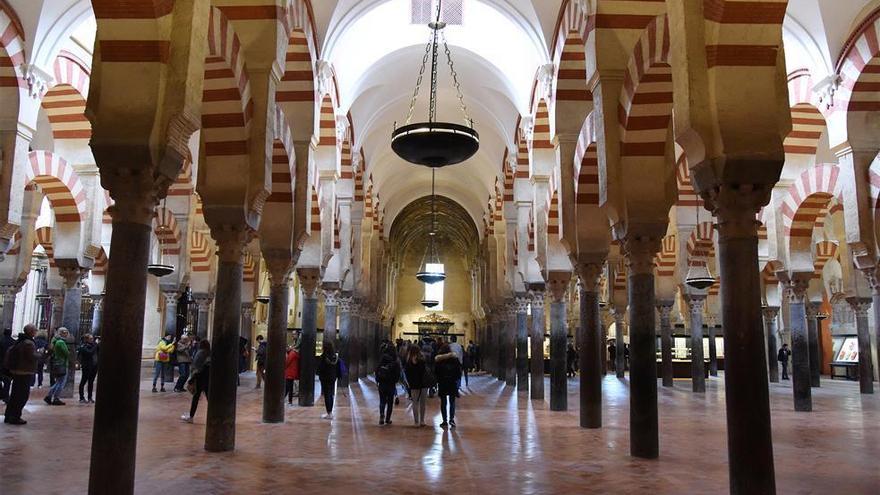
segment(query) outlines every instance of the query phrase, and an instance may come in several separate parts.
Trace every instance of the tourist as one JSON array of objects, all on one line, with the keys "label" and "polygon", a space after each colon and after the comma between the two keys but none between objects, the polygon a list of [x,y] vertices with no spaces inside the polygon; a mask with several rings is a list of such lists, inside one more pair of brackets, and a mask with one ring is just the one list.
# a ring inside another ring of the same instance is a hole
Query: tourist
[{"label": "tourist", "polygon": [[192,423],[196,412],[201,395],[204,393],[207,400],[209,387],[211,358],[211,347],[208,339],[199,340],[198,349],[193,359],[189,381],[193,396],[191,402],[189,414],[185,414],[181,416],[181,420],[188,423]]},{"label": "tourist", "polygon": [[[99,348],[91,334],[88,333],[83,336],[83,343],[77,348],[77,357],[80,364],[81,374],[81,378],[79,386],[79,403],[93,403],[93,393],[94,383],[98,369],[98,362]],[[84,389],[87,385],[88,400],[84,394]]]},{"label": "tourist", "polygon": [[322,354],[319,360],[316,372],[319,378],[321,385],[321,392],[324,398],[326,413],[322,415],[322,419],[332,419],[334,403],[336,381],[341,374],[340,369],[341,365],[338,355],[335,351],[333,342],[325,340],[322,345]]},{"label": "tourist", "polygon": [[412,407],[414,422],[417,427],[421,427],[425,426],[425,417],[428,388],[432,385],[430,378],[431,378],[423,352],[415,345],[410,345],[404,366],[409,395],[412,402]]},{"label": "tourist", "polygon": [[267,348],[267,344],[262,335],[257,335],[256,340],[257,346],[254,351],[255,352],[256,366],[256,382],[255,389],[260,389],[262,383],[265,379],[265,369]]},{"label": "tourist", "polygon": [[788,371],[788,363],[791,352],[787,344],[784,343],[778,352],[777,358],[781,365],[782,369],[782,380],[789,380]]},{"label": "tourist", "polygon": [[[462,373],[465,382],[465,386],[469,388],[469,373],[473,367],[473,356],[472,351],[466,350],[463,354],[463,359],[461,363]],[[469,345],[467,349],[471,349],[471,345]],[[460,381],[459,383],[459,389],[460,387]]]},{"label": "tourist", "polygon": [[38,389],[42,387],[44,371],[48,352],[48,340],[44,332],[40,332],[34,339],[37,355],[37,361],[36,380]]},{"label": "tourist", "polygon": [[391,416],[397,393],[397,383],[400,379],[401,369],[396,350],[390,343],[385,343],[382,347],[380,361],[375,373],[380,402],[380,412],[379,425],[392,424]]},{"label": "tourist", "polygon": [[575,376],[576,372],[576,364],[578,356],[577,352],[573,343],[569,342],[567,348],[566,352],[567,366],[567,377],[571,377]]},{"label": "tourist", "polygon": [[448,344],[451,352],[455,353],[458,358],[460,363],[464,363],[464,348],[457,341],[457,336],[453,335],[451,338],[451,342]]},{"label": "tourist", "polygon": [[298,388],[300,357],[297,347],[293,346],[288,350],[285,363],[285,395],[287,396],[289,405],[293,405],[293,398],[298,396]]},{"label": "tourist", "polygon": [[66,384],[68,378],[69,350],[66,340],[69,336],[69,331],[64,327],[59,327],[50,344],[49,349],[51,353],[50,364],[50,377],[53,381],[53,383],[44,399],[45,402],[50,405],[65,405],[65,403],[59,399],[60,395]]},{"label": "tourist", "polygon": [[8,371],[3,364],[3,359],[6,355],[7,351],[15,344],[15,340],[11,337],[12,330],[8,328],[3,330],[3,334],[0,338],[0,400],[6,402],[8,398],[12,378]]},{"label": "tourist", "polygon": [[28,324],[24,328],[17,341],[5,352],[3,364],[12,378],[11,389],[7,402],[4,419],[4,423],[15,425],[23,425],[28,423],[20,417],[29,397],[30,389],[33,384],[37,365],[36,346],[33,339],[37,330],[34,325]]},{"label": "tourist", "polygon": [[170,366],[171,356],[175,349],[175,342],[172,334],[169,331],[157,344],[154,356],[154,370],[152,386],[152,392],[156,394],[157,390],[156,386],[157,380],[161,375],[160,391],[165,393],[164,384],[166,381],[166,368]]},{"label": "tourist", "polygon": [[[425,364],[429,372],[433,375],[434,360],[436,353],[436,341],[431,338],[425,338],[421,346],[421,350],[425,360]],[[432,398],[436,392],[435,388],[435,384],[432,383],[428,388],[428,397]]]},{"label": "tourist", "polygon": [[192,359],[192,350],[194,346],[192,339],[187,335],[183,335],[177,343],[175,347],[175,351],[176,359],[180,376],[175,384],[174,391],[179,393],[185,391],[185,385],[190,375]]},{"label": "tourist", "polygon": [[608,347],[608,353],[612,372],[613,371],[617,372],[616,365],[616,356],[617,352],[616,343],[614,340],[609,340]]},{"label": "tourist", "polygon": [[435,359],[435,370],[438,387],[438,394],[440,398],[441,408],[442,422],[440,426],[445,429],[448,426],[452,428],[456,428],[455,417],[455,401],[458,395],[458,387],[462,374],[462,365],[457,355],[451,349],[450,345],[444,344],[440,349]]}]

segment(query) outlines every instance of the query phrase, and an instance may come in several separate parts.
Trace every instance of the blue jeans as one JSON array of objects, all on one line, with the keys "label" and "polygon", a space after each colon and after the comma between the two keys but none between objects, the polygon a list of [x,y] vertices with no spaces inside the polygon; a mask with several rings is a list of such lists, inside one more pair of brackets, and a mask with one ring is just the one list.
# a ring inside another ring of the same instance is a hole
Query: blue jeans
[{"label": "blue jeans", "polygon": [[155,390],[156,386],[156,382],[160,375],[162,379],[160,384],[162,389],[164,390],[164,384],[166,381],[166,368],[170,365],[167,363],[159,361],[154,361],[154,369],[153,380],[152,385]]},{"label": "blue jeans", "polygon": [[187,362],[179,362],[178,365],[179,374],[180,374],[175,386],[175,390],[183,390],[190,373],[190,367],[191,363]]},{"label": "blue jeans", "polygon": [[58,399],[67,382],[67,374],[62,375],[56,375],[55,382],[49,390],[47,396],[51,399]]}]

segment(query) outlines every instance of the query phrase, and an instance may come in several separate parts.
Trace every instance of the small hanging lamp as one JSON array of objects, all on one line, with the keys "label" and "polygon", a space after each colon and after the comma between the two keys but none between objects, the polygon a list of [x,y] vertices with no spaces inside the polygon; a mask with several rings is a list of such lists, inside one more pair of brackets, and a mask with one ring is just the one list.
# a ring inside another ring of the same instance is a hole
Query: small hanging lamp
[{"label": "small hanging lamp", "polygon": [[422,305],[428,309],[433,308],[439,305],[439,301],[431,299],[423,299],[421,302]]},{"label": "small hanging lamp", "polygon": [[[160,237],[163,233],[170,232],[170,228],[163,224],[165,223],[161,221],[157,228],[156,234],[159,241],[159,259],[158,263],[152,263],[147,265],[147,272],[159,278],[172,274],[176,268],[173,265],[165,264],[163,259],[164,255],[164,247],[163,249]],[[162,208],[163,212],[166,211],[165,199],[163,199],[163,204]]]},{"label": "small hanging lamp", "polygon": [[[479,135],[473,127],[473,121],[469,116],[447,42],[443,30],[447,23],[440,21],[442,0],[437,0],[436,19],[428,25],[431,29],[431,38],[427,45],[405,123],[401,128],[396,125],[392,135],[392,148],[395,153],[408,162],[433,168],[437,168],[461,163],[474,155],[479,150]],[[437,93],[437,73],[439,41],[442,41],[445,53],[466,125],[436,121]],[[412,118],[429,55],[431,60],[430,88],[428,122],[411,123]]]},{"label": "small hanging lamp", "polygon": [[442,264],[436,246],[436,230],[435,219],[436,215],[435,198],[435,169],[432,169],[431,198],[431,226],[429,236],[428,245],[421,261],[419,270],[415,276],[418,280],[427,284],[432,284],[446,280],[445,272],[440,267]]},{"label": "small hanging lamp", "polygon": [[[710,287],[717,281],[712,275],[708,268],[707,260],[694,266],[689,266],[685,279],[685,284],[695,289],[702,290],[708,289]],[[697,229],[700,228],[699,214],[700,206],[696,205],[696,219]]]}]

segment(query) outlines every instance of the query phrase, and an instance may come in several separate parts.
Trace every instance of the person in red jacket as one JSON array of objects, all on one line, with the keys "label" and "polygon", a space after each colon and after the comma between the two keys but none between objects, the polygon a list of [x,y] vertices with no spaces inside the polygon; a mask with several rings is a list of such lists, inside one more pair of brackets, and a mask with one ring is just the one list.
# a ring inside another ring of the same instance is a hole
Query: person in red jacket
[{"label": "person in red jacket", "polygon": [[290,347],[286,355],[285,372],[285,395],[288,399],[288,404],[292,406],[294,397],[298,397],[298,389],[297,384],[299,377],[299,366],[300,356],[298,350],[294,347]]}]

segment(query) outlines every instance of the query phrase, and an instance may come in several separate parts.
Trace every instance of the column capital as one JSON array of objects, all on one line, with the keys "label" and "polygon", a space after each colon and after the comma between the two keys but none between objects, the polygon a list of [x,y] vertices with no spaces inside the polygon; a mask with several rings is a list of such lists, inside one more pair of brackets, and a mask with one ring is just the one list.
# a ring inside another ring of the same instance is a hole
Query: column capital
[{"label": "column capital", "polygon": [[52,306],[57,306],[63,304],[64,296],[63,291],[56,289],[51,289],[48,291]]},{"label": "column capital", "polygon": [[263,251],[263,258],[266,264],[269,280],[271,286],[288,285],[289,283],[293,268],[293,262],[292,255],[289,249],[287,250],[281,249],[277,250],[273,249],[267,249]]},{"label": "column capital", "polygon": [[103,303],[104,297],[100,294],[90,294],[90,298],[93,304],[93,311],[101,311],[103,307]]},{"label": "column capital", "polygon": [[533,310],[538,309],[543,310],[545,301],[545,291],[541,290],[534,290],[530,292],[531,296],[531,303]]},{"label": "column capital", "polygon": [[167,290],[163,288],[161,291],[161,293],[165,300],[166,305],[172,305],[177,306],[180,295],[177,289],[169,289]]},{"label": "column capital", "polygon": [[865,276],[871,289],[873,295],[880,295],[880,276],[878,276],[878,270],[880,270],[880,266],[872,266],[861,269],[862,272]]},{"label": "column capital", "polygon": [[846,300],[850,305],[854,312],[857,318],[862,317],[867,317],[867,314],[871,307],[872,302],[872,298],[854,297],[847,297]]},{"label": "column capital", "polygon": [[321,281],[321,277],[320,268],[314,267],[296,268],[297,275],[304,295],[307,299],[313,299],[317,298],[317,290],[318,286]]},{"label": "column capital", "polygon": [[5,299],[9,297],[14,298],[23,286],[23,282],[21,283],[0,284],[0,295]]},{"label": "column capital", "polygon": [[160,190],[164,192],[172,182],[161,173],[154,176],[152,167],[120,167],[114,166],[101,168],[101,185],[107,189],[114,202],[107,210],[114,222],[129,223],[137,223],[151,227],[160,196]]},{"label": "column capital", "polygon": [[685,299],[689,308],[690,312],[697,312],[702,313],[706,299],[706,296],[701,294],[688,294]]},{"label": "column capital", "polygon": [[232,263],[240,263],[245,253],[245,248],[254,237],[255,233],[249,226],[243,225],[222,224],[215,228],[210,229],[211,235],[217,244],[217,253],[221,262]]},{"label": "column capital", "polygon": [[626,259],[626,263],[628,271],[633,274],[653,274],[655,265],[654,260],[656,253],[660,251],[662,238],[651,235],[629,235],[624,239],[623,246]]},{"label": "column capital", "polygon": [[61,260],[56,260],[60,276],[63,278],[63,287],[66,289],[72,289],[78,286],[82,278],[90,270],[78,266],[75,262],[71,263],[62,263]]},{"label": "column capital", "polygon": [[780,308],[777,306],[763,306],[762,311],[764,318],[770,320],[774,320],[777,318]]},{"label": "column capital", "polygon": [[352,299],[350,296],[342,295],[337,298],[338,311],[341,313],[352,313]]},{"label": "column capital", "polygon": [[515,312],[519,314],[527,314],[528,310],[530,299],[527,295],[517,295],[515,301]]},{"label": "column capital", "polygon": [[322,290],[324,297],[324,306],[338,306],[340,298],[341,291],[338,289],[324,289]]},{"label": "column capital", "polygon": [[819,313],[819,308],[821,303],[816,303],[811,301],[807,298],[805,301],[805,310],[807,318],[815,318]]},{"label": "column capital", "polygon": [[251,302],[241,302],[241,314],[243,319],[249,319],[253,317],[254,311],[254,304]]},{"label": "column capital", "polygon": [[793,276],[785,282],[786,290],[790,303],[802,303],[805,299],[805,295],[809,285],[809,278]]},{"label": "column capital", "polygon": [[756,217],[760,209],[769,203],[772,185],[760,184],[721,184],[712,188],[704,189],[701,195],[707,207],[717,217],[717,227],[719,234],[719,240],[739,238],[756,238],[758,228],[760,224]]},{"label": "column capital", "polygon": [[659,313],[661,319],[669,319],[671,314],[674,303],[674,300],[656,300],[656,307]]},{"label": "column capital", "polygon": [[197,303],[200,311],[208,311],[209,308],[214,298],[214,295],[209,293],[193,293],[192,296],[193,300]]},{"label": "column capital", "polygon": [[547,287],[551,295],[553,302],[564,302],[566,292],[567,291],[571,276],[571,272],[555,271],[550,271],[548,274]]},{"label": "column capital", "polygon": [[578,263],[575,268],[581,286],[586,292],[593,293],[598,291],[602,275],[604,271],[604,261],[600,262],[592,262]]}]

